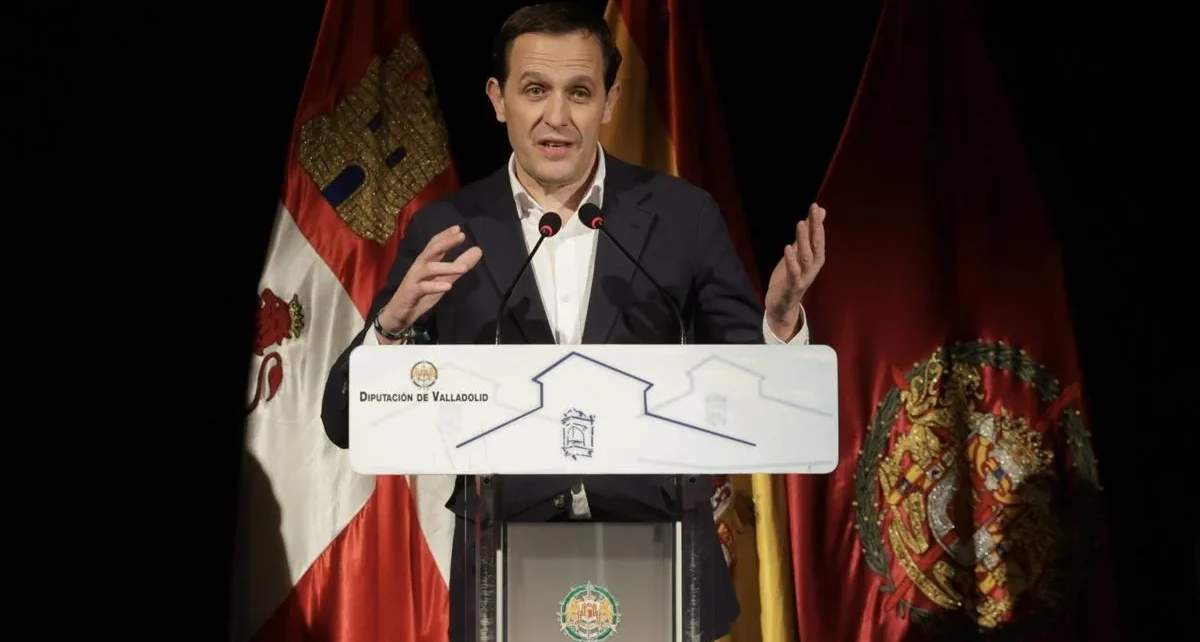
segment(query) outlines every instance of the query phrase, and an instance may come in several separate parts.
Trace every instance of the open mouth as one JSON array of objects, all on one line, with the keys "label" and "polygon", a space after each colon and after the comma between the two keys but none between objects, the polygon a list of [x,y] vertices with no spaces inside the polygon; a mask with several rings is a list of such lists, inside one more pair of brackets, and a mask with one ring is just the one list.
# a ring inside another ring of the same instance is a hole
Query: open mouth
[{"label": "open mouth", "polygon": [[538,143],[539,147],[550,152],[559,152],[564,151],[571,147],[571,143],[566,141],[550,140],[543,140]]}]

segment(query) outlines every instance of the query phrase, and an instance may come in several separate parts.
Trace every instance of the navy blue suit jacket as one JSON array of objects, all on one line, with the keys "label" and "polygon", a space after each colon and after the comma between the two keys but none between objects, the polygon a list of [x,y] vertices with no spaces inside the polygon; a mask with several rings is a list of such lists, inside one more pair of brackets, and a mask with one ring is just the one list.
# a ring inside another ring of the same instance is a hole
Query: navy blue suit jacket
[{"label": "navy blue suit jacket", "polygon": [[[608,155],[602,212],[607,228],[680,303],[691,343],[763,343],[763,310],[713,197],[682,179],[640,168]],[[371,329],[370,319],[390,300],[411,265],[433,235],[460,224],[468,240],[446,257],[451,261],[473,244],[482,247],[482,262],[462,277],[421,323],[434,341],[446,344],[492,344],[500,298],[520,269],[527,252],[506,167],[417,212],[408,226],[386,284],[373,301],[367,324],[333,366],[326,387],[321,416],[329,439],[342,448],[348,447],[348,395],[349,355]],[[581,342],[588,344],[650,344],[679,342],[678,327],[661,295],[606,238],[597,243],[592,289]],[[591,511],[617,519],[647,521],[670,520],[676,515],[674,480],[666,476],[590,476],[584,479]],[[570,507],[569,492],[579,479],[559,476],[505,476],[501,499],[507,519],[521,521],[549,521],[564,518]],[[503,343],[555,343],[531,269],[522,277],[500,321]],[[707,640],[724,634],[739,609],[724,576],[717,601],[726,603],[705,631]],[[701,580],[707,585],[713,574],[728,576],[714,532],[707,545],[709,561]],[[466,518],[473,510],[461,477],[447,507]],[[707,500],[688,509],[708,510]],[[454,573],[464,571],[456,559]]]},{"label": "navy blue suit jacket", "polygon": [[[603,212],[608,229],[681,304],[691,343],[762,343],[763,310],[714,200],[708,193],[680,179],[634,166],[608,155]],[[499,299],[517,273],[527,253],[506,167],[417,212],[408,227],[386,285],[376,296],[371,307],[370,319],[389,301],[414,260],[434,234],[457,224],[465,231],[468,240],[447,257],[450,261],[473,244],[482,247],[481,263],[462,277],[422,322],[434,341],[447,344],[492,343]],[[678,343],[678,330],[670,309],[656,290],[607,239],[600,238],[597,247],[592,288],[582,343]],[[519,282],[501,320],[503,343],[554,343],[554,339],[531,269]],[[543,521],[561,510],[552,500],[575,479],[506,477],[504,495],[507,515],[525,521]],[[673,513],[661,484],[647,484],[644,478],[587,479],[590,504],[617,496],[626,510],[646,509],[665,517]],[[328,437],[342,448],[348,447],[348,395],[349,355],[371,329],[369,321],[336,362],[327,381],[322,416]],[[626,505],[627,498],[635,499],[638,505]],[[550,489],[555,492],[535,492],[533,488]]]}]

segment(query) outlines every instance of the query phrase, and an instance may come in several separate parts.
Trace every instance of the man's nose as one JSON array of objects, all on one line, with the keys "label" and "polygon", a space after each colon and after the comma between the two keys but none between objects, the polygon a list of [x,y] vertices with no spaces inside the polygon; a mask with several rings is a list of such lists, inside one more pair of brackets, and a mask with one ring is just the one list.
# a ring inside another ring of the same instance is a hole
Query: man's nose
[{"label": "man's nose", "polygon": [[570,120],[570,107],[569,102],[565,96],[555,93],[545,103],[546,109],[544,116],[546,123],[553,127],[563,127],[569,124]]}]

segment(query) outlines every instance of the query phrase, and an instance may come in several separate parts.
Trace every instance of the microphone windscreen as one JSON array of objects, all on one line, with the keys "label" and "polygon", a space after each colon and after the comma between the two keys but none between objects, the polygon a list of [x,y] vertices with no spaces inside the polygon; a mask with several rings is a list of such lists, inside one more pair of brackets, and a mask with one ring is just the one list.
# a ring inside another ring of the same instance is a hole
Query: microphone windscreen
[{"label": "microphone windscreen", "polygon": [[556,212],[546,212],[539,221],[538,226],[538,230],[541,235],[547,237],[553,236],[561,230],[562,224],[562,219]]},{"label": "microphone windscreen", "polygon": [[603,224],[600,208],[592,203],[586,203],[580,209],[578,215],[582,223],[589,228],[596,229]]}]

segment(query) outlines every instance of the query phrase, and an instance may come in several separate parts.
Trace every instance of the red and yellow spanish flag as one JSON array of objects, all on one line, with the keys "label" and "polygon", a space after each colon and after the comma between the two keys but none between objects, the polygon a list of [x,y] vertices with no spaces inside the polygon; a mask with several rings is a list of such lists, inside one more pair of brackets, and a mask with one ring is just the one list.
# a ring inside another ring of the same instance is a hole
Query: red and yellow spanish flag
[{"label": "red and yellow spanish flag", "polygon": [[[618,158],[684,178],[710,192],[719,204],[736,247],[756,288],[762,289],[743,212],[723,120],[706,49],[700,3],[684,0],[609,0],[605,15],[624,59],[617,78],[623,92],[610,123],[602,131],[601,144]],[[743,611],[727,641],[732,642],[789,642],[796,639],[792,583],[788,546],[785,477],[770,475],[717,477],[713,500],[714,512]]]},{"label": "red and yellow spanish flag", "polygon": [[1017,640],[1036,642],[1121,639],[1106,567],[1105,522],[1081,374],[1054,230],[983,36],[977,4],[955,0],[886,0],[854,103],[820,192],[833,253],[809,294],[806,311],[822,340],[837,351],[841,462],[833,474],[789,477],[798,623],[803,640],[854,642]]},{"label": "red and yellow spanish flag", "polygon": [[443,503],[453,489],[453,477],[375,477],[353,473],[348,454],[328,441],[319,415],[323,388],[332,364],[362,327],[373,296],[384,283],[407,222],[416,210],[458,186],[424,55],[414,37],[413,8],[407,0],[328,0],[293,128],[282,192],[260,286],[258,338],[252,355],[236,547],[230,639],[234,642],[444,642],[448,633],[448,575],[453,525]]}]

